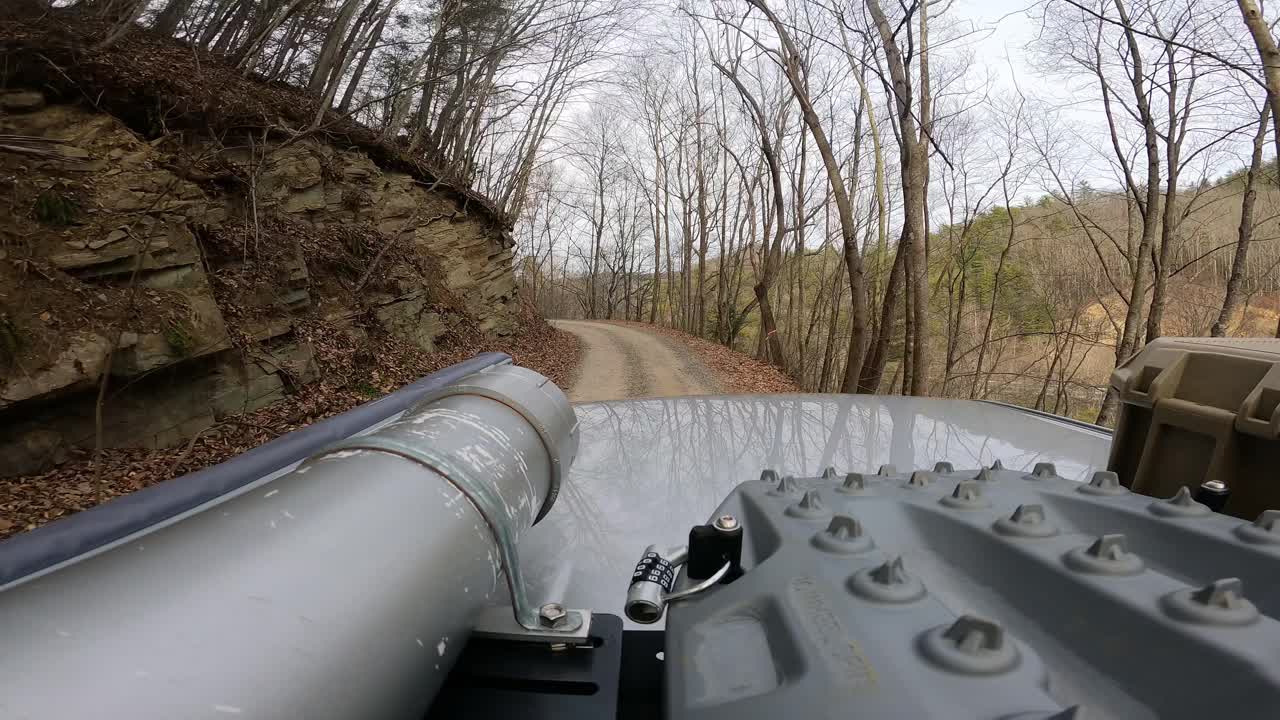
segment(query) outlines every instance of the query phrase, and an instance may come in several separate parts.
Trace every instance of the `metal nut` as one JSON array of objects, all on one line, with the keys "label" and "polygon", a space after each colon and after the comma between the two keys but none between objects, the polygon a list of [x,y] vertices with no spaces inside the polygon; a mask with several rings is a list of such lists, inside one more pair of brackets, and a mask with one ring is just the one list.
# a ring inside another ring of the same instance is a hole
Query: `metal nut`
[{"label": "metal nut", "polygon": [[554,628],[565,623],[567,619],[568,614],[564,606],[558,603],[548,603],[541,606],[539,613],[539,621],[545,627],[550,628]]},{"label": "metal nut", "polygon": [[737,529],[739,525],[739,522],[735,516],[728,514],[717,517],[714,523],[715,528],[722,531],[731,531]]}]

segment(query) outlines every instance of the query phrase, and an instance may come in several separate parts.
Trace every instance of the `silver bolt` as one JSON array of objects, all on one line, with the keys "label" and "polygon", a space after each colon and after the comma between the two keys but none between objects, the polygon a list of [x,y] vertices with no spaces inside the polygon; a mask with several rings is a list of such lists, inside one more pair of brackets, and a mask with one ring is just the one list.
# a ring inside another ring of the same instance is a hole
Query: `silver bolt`
[{"label": "silver bolt", "polygon": [[568,614],[564,606],[558,603],[548,603],[541,606],[539,613],[539,619],[541,624],[545,627],[550,628],[554,628],[565,623],[567,619]]},{"label": "silver bolt", "polygon": [[735,530],[739,527],[739,523],[736,517],[727,513],[717,518],[714,523],[714,527],[718,530],[727,532]]},{"label": "silver bolt", "polygon": [[1201,486],[1204,490],[1215,493],[1223,493],[1227,491],[1227,486],[1223,481],[1214,479],[1203,482]]}]

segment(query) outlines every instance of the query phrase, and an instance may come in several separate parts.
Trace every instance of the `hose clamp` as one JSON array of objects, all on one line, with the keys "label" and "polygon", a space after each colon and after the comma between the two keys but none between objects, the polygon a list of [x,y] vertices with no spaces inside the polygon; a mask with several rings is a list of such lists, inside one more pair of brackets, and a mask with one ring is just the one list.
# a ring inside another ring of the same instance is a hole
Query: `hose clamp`
[{"label": "hose clamp", "polygon": [[576,457],[579,446],[579,426],[576,415],[563,392],[547,378],[534,371],[510,364],[487,367],[452,384],[430,392],[409,412],[415,412],[443,398],[456,395],[477,395],[502,403],[521,415],[536,431],[550,458],[551,474],[548,492],[534,520],[535,525],[549,512],[559,494],[564,476]]},{"label": "hose clamp", "polygon": [[539,609],[529,601],[517,551],[515,529],[505,520],[507,513],[505,504],[492,485],[472,476],[464,464],[454,462],[448,455],[436,452],[431,447],[416,443],[407,443],[397,438],[374,434],[352,438],[331,448],[330,452],[355,449],[380,451],[396,455],[426,467],[459,490],[482,516],[495,540],[511,597],[513,615],[517,623],[526,630],[562,634],[581,630],[589,615],[577,610],[570,610],[565,618],[555,627],[549,628],[541,621]]},{"label": "hose clamp", "polygon": [[[540,609],[529,600],[517,551],[518,533],[524,529],[513,522],[512,511],[493,482],[477,475],[471,464],[455,456],[450,447],[383,432],[350,438],[329,448],[325,454],[352,449],[380,451],[398,456],[428,468],[455,487],[482,516],[494,539],[509,590],[516,628],[509,622],[503,625],[501,633],[507,635],[524,631],[541,636],[564,637],[560,642],[572,642],[574,635],[585,635],[590,625],[590,612],[567,609],[551,623],[541,616]],[[487,368],[429,394],[407,412],[406,417],[427,410],[429,405],[451,396],[476,395],[498,402],[519,414],[536,432],[549,457],[550,478],[547,492],[533,523],[545,516],[555,501],[563,475],[577,454],[579,429],[576,416],[562,392],[544,376],[527,369],[511,365],[499,365]]]}]

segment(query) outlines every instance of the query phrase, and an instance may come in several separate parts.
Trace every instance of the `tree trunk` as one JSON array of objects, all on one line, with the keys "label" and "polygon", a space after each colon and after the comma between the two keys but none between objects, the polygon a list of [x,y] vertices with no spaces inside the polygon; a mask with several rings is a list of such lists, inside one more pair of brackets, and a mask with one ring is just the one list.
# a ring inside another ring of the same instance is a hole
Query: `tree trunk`
[{"label": "tree trunk", "polygon": [[291,62],[301,49],[299,41],[305,28],[305,24],[299,19],[295,19],[289,26],[285,33],[283,44],[284,48],[290,48],[277,53],[275,58],[270,67],[264,74],[268,79],[277,80],[283,74],[288,72]]},{"label": "tree trunk", "polygon": [[1271,109],[1271,117],[1273,125],[1273,137],[1278,157],[1280,157],[1280,51],[1267,23],[1260,12],[1254,0],[1237,0],[1243,19],[1253,39],[1262,62],[1267,96]]},{"label": "tree trunk", "polygon": [[[366,36],[372,32],[373,16],[377,13],[379,0],[371,0],[352,21],[348,21],[345,36],[336,53],[329,63],[327,74],[322,80],[323,95],[327,98],[326,107],[330,104],[355,54],[354,48],[366,45]],[[316,81],[313,72],[312,85]],[[361,0],[351,0],[357,3]]]},{"label": "tree trunk", "polygon": [[248,21],[251,3],[247,0],[242,0],[235,6],[235,10],[230,20],[224,23],[219,22],[211,25],[213,35],[209,38],[217,37],[211,48],[211,52],[221,55],[227,55],[233,46],[233,42],[238,40],[239,34],[244,31],[245,25]]},{"label": "tree trunk", "polygon": [[138,20],[148,4],[148,0],[121,0],[117,2],[112,2],[104,4],[106,18],[115,20],[115,24],[103,39],[95,46],[95,50],[103,50],[118,41],[136,28]]},{"label": "tree trunk", "polygon": [[[908,341],[911,368],[904,368],[904,389],[915,395],[928,394],[927,366],[929,337],[928,316],[929,295],[925,229],[925,189],[928,157],[927,134],[929,100],[926,88],[921,88],[919,124],[915,110],[908,71],[893,31],[877,0],[866,0],[866,6],[873,20],[889,65],[894,104],[898,115],[904,222],[900,242],[904,244],[910,255],[906,264],[911,303],[907,307],[911,329]],[[921,58],[921,78],[928,81],[927,60],[922,43]],[[921,3],[921,27],[927,27],[927,17]]]},{"label": "tree trunk", "polygon": [[1245,178],[1245,185],[1241,205],[1241,218],[1238,226],[1237,243],[1220,313],[1209,334],[1214,337],[1225,337],[1228,333],[1231,320],[1240,307],[1240,288],[1246,268],[1249,247],[1252,237],[1254,222],[1253,217],[1257,194],[1257,181],[1263,167],[1263,152],[1271,109],[1268,101],[1260,112],[1258,128],[1253,137],[1251,161]]},{"label": "tree trunk", "polygon": [[919,31],[918,70],[919,74],[918,135],[913,149],[915,154],[910,173],[911,201],[904,200],[904,209],[913,229],[911,278],[915,320],[913,338],[914,345],[911,392],[915,397],[929,394],[928,364],[930,357],[929,347],[931,335],[928,260],[929,225],[927,211],[929,183],[929,134],[931,130],[931,87],[929,70],[928,19],[929,0],[923,0],[918,5]]},{"label": "tree trunk", "polygon": [[[1148,267],[1157,226],[1160,197],[1160,158],[1158,146],[1158,133],[1152,116],[1146,87],[1141,50],[1122,0],[1113,0],[1123,26],[1131,65],[1129,77],[1134,94],[1137,114],[1144,129],[1144,143],[1147,168],[1144,199],[1139,205],[1142,216],[1142,231],[1138,247],[1134,255],[1134,267],[1131,290],[1122,333],[1116,352],[1117,367],[1127,361],[1139,348],[1139,329],[1145,292],[1148,282]],[[1117,404],[1115,389],[1109,386],[1097,419],[1098,425],[1113,422]],[[1114,125],[1111,126],[1112,140],[1120,157],[1124,156],[1118,145]],[[1129,191],[1138,201],[1140,188],[1130,183]]]},{"label": "tree trunk", "polygon": [[1004,186],[1005,208],[1009,225],[1006,244],[999,257],[993,279],[991,297],[991,302],[983,333],[975,366],[974,376],[969,395],[970,399],[976,398],[976,392],[981,375],[988,345],[990,341],[1001,285],[1002,278],[1007,259],[1014,243],[1016,228],[1013,217],[1008,188],[1006,180]]},{"label": "tree trunk", "polygon": [[769,135],[769,126],[759,103],[734,72],[713,60],[714,67],[733,83],[749,110],[759,136],[761,150],[769,169],[774,211],[774,232],[772,244],[764,242],[762,267],[758,280],[753,290],[760,307],[761,319],[761,341],[768,350],[770,362],[786,371],[788,367],[787,357],[780,338],[768,293],[775,279],[777,270],[781,260],[781,249],[785,231],[783,220],[785,213],[781,167],[775,147]]},{"label": "tree trunk", "polygon": [[196,45],[208,51],[216,38],[220,43],[234,32],[237,23],[242,23],[247,15],[249,4],[248,0],[229,0],[211,13],[211,18],[200,35]]},{"label": "tree trunk", "polygon": [[661,224],[661,203],[658,197],[662,190],[662,186],[660,149],[657,145],[657,136],[655,133],[655,159],[654,192],[654,223],[653,227],[654,249],[653,283],[654,291],[654,301],[650,307],[649,324],[656,324],[658,315],[658,290],[661,286],[661,253],[662,247]]},{"label": "tree trunk", "polygon": [[178,27],[191,5],[193,0],[170,0],[158,14],[152,25],[152,31],[166,35],[174,35]]},{"label": "tree trunk", "polygon": [[866,344],[867,314],[864,270],[857,240],[857,226],[850,197],[845,185],[841,168],[809,96],[801,58],[786,26],[768,7],[764,0],[747,0],[765,15],[782,43],[782,65],[794,95],[800,106],[802,117],[821,155],[838,213],[844,246],[844,256],[851,300],[851,333],[850,348],[842,390],[849,393],[856,392],[863,362]]},{"label": "tree trunk", "polygon": [[909,394],[911,385],[911,377],[914,366],[913,360],[915,348],[913,343],[915,318],[913,311],[913,287],[910,281],[911,273],[911,267],[914,261],[910,246],[904,243],[908,251],[904,259],[904,280],[903,287],[904,303],[903,352],[900,364],[902,377],[901,394]]},{"label": "tree trunk", "polygon": [[1162,324],[1166,301],[1168,279],[1170,275],[1170,258],[1178,241],[1178,231],[1183,214],[1178,209],[1178,184],[1181,167],[1181,152],[1192,110],[1191,105],[1197,78],[1194,68],[1185,89],[1185,97],[1179,110],[1179,79],[1174,44],[1165,42],[1167,85],[1165,90],[1167,103],[1167,126],[1165,136],[1167,177],[1163,205],[1160,244],[1155,265],[1152,298],[1146,326],[1146,342],[1150,342],[1162,335]]},{"label": "tree trunk", "polygon": [[886,287],[884,300],[882,301],[879,328],[873,344],[868,351],[868,355],[859,384],[859,392],[877,393],[882,380],[882,375],[888,359],[888,349],[893,337],[898,300],[904,281],[906,256],[909,251],[904,244],[899,243]]},{"label": "tree trunk", "polygon": [[398,3],[398,0],[392,0],[379,16],[378,20],[363,49],[338,107],[338,113],[344,115],[348,113],[356,90],[360,83],[372,54],[384,31],[386,22]]},{"label": "tree trunk", "polygon": [[288,0],[280,4],[260,9],[261,14],[251,28],[247,41],[241,44],[231,56],[235,66],[247,74],[255,64],[258,56],[274,31],[291,18],[308,0]]},{"label": "tree trunk", "polygon": [[385,126],[379,138],[382,143],[394,139],[402,127],[409,111],[410,104],[413,94],[410,90],[417,82],[430,51],[426,51],[418,57],[400,84],[400,91],[393,101],[392,109]]},{"label": "tree trunk", "polygon": [[829,305],[829,314],[826,340],[818,386],[818,392],[831,392],[832,388],[835,357],[836,338],[838,333],[838,325],[840,310],[840,298],[839,287],[844,266],[837,265],[836,274],[831,289]]}]

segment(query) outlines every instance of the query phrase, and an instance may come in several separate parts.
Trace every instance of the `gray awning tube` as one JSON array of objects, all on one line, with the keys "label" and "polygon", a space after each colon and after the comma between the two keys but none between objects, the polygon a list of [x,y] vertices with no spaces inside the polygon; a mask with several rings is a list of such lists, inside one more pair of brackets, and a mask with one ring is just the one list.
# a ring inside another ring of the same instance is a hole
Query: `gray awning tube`
[{"label": "gray awning tube", "polygon": [[[509,602],[492,523],[516,538],[528,528],[550,494],[555,463],[565,470],[577,451],[577,420],[562,392],[538,373],[512,366],[495,366],[458,383],[478,390],[436,393],[367,438],[385,438],[397,453],[374,447],[330,447],[279,478],[206,507],[175,522],[0,592],[0,716],[42,718],[125,717],[141,720],[181,718],[418,718],[424,713],[464,645],[480,608]],[[481,487],[501,514],[486,518],[461,487]]]},{"label": "gray awning tube", "polygon": [[282,436],[220,464],[149,487],[0,542],[0,589],[16,580],[135,533],[262,478],[411,407],[429,392],[435,391],[484,368],[511,361],[504,353],[485,353],[429,375],[386,396]]}]

